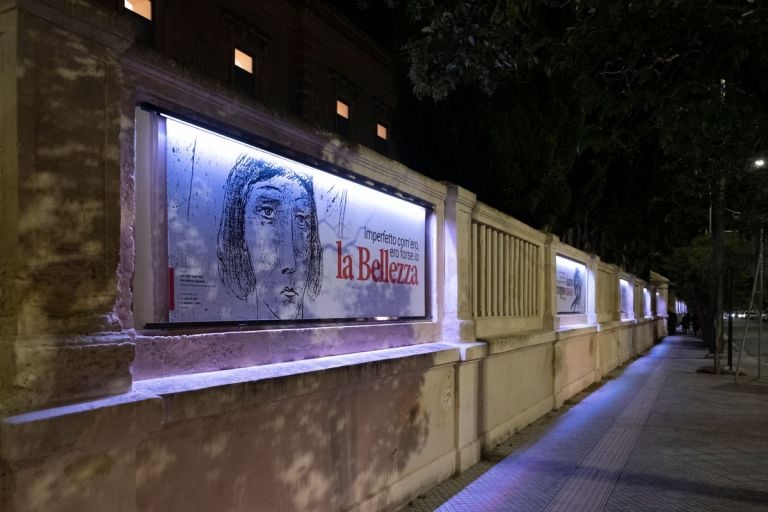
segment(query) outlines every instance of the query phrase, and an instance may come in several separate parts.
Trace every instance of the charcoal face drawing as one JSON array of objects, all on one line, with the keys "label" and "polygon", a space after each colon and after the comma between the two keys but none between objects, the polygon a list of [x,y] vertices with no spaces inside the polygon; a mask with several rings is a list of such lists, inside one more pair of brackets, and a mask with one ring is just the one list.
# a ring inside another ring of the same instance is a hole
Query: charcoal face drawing
[{"label": "charcoal face drawing", "polygon": [[285,320],[302,318],[305,297],[316,298],[322,286],[322,251],[318,231],[318,224],[312,179],[304,174],[243,154],[238,159],[228,176],[225,188],[224,205],[218,234],[217,247],[220,280],[233,295],[255,307],[256,319],[262,320],[277,319]]}]

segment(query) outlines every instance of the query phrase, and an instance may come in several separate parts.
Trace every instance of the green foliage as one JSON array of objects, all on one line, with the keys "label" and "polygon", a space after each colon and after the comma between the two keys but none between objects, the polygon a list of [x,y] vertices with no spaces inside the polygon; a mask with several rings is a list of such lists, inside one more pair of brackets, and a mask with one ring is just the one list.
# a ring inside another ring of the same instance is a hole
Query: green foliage
[{"label": "green foliage", "polygon": [[[663,271],[669,275],[674,275],[675,279],[671,284],[675,290],[677,297],[687,302],[690,308],[701,312],[705,310],[709,295],[709,276],[712,245],[710,236],[697,236],[687,244],[674,249],[664,263]],[[728,232],[724,236],[725,256],[724,272],[727,294],[733,281],[733,304],[735,310],[746,309],[749,303],[755,263],[757,262],[755,245],[736,232]]]},{"label": "green foliage", "polygon": [[488,94],[493,93],[509,74],[515,74],[519,66],[528,67],[537,61],[536,48],[544,44],[543,40],[531,37],[524,28],[531,1],[481,1],[477,0],[445,1],[425,0],[407,3],[406,12],[418,29],[418,35],[410,39],[405,48],[409,56],[410,64],[409,75],[412,81],[415,94],[420,98],[428,96],[440,100],[464,85],[471,84]]},{"label": "green foliage", "polygon": [[[537,227],[552,230],[568,242],[609,259],[642,276],[666,254],[704,232],[713,195],[723,174],[726,178],[726,207],[743,191],[743,177],[753,156],[768,148],[765,140],[768,86],[768,7],[754,0],[644,0],[628,2],[609,0],[550,1],[544,0],[410,0],[402,5],[411,27],[404,50],[414,98],[404,100],[406,116],[399,120],[404,161],[437,178],[450,180],[478,192],[481,199]],[[754,204],[765,203],[764,189],[746,188]],[[740,203],[739,208],[752,212],[756,209]],[[436,103],[415,98],[432,98]]]}]

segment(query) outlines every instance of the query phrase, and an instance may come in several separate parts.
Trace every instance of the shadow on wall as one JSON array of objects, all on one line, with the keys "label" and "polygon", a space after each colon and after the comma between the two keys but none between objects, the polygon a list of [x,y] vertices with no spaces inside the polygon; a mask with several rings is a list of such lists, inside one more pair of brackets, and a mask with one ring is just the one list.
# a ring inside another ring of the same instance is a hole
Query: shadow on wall
[{"label": "shadow on wall", "polygon": [[93,332],[115,326],[111,315],[115,300],[119,241],[119,229],[116,219],[108,219],[110,214],[119,215],[119,152],[118,143],[120,116],[116,105],[104,99],[111,94],[117,95],[118,87],[108,63],[68,32],[42,26],[27,29],[24,39],[35,42],[21,51],[27,55],[20,73],[19,93],[27,107],[20,111],[22,139],[35,147],[20,147],[19,208],[19,253],[25,255],[18,282],[20,303],[20,329],[41,333]]},{"label": "shadow on wall", "polygon": [[[170,423],[164,429],[141,444],[137,454],[137,510],[328,511],[345,509],[364,500],[430,460],[424,455],[430,428],[436,428],[435,420],[447,422],[445,430],[452,438],[451,424],[453,403],[450,398],[426,409],[428,391],[452,390],[451,374],[438,371],[436,377],[429,378],[421,371],[353,383],[349,386],[313,392],[293,398],[240,409],[231,413]],[[254,396],[279,396],[286,391],[281,381],[263,381],[252,384]],[[298,379],[315,379],[316,375],[305,375]]]},{"label": "shadow on wall", "polygon": [[[119,89],[114,63],[104,52],[93,51],[85,41],[31,16],[21,16],[19,22],[18,102],[19,106],[18,246],[15,273],[16,296],[14,333],[19,336],[19,346],[13,347],[15,360],[2,369],[13,378],[9,410],[27,409],[41,404],[61,403],[108,382],[115,372],[118,356],[108,362],[85,362],[81,345],[90,343],[89,334],[120,329],[114,311],[116,298],[120,240],[120,154],[118,144],[120,130]],[[121,385],[125,387],[127,368],[122,373]],[[130,351],[126,349],[119,359],[130,358]]]},{"label": "shadow on wall", "polygon": [[4,460],[0,460],[0,510],[13,510],[12,508],[11,497],[13,493],[10,472],[8,465]]}]

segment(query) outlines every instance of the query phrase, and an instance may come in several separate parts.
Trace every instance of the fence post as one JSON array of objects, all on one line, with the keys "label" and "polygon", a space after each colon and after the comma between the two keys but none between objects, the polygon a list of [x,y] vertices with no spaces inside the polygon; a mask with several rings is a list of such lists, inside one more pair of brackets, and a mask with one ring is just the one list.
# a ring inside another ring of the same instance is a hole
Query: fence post
[{"label": "fence post", "polygon": [[597,303],[599,290],[598,285],[599,265],[600,259],[597,255],[592,255],[587,263],[588,268],[587,277],[587,304],[586,311],[587,317],[586,322],[591,325],[598,323],[598,318]]},{"label": "fence post", "polygon": [[472,300],[474,281],[472,277],[471,245],[472,241],[472,211],[477,202],[475,194],[456,185],[448,185],[448,193],[445,203],[445,218],[444,241],[442,248],[444,252],[445,277],[444,288],[444,303],[442,323],[442,341],[475,341],[475,333]]},{"label": "fence post", "polygon": [[559,321],[557,312],[556,293],[556,245],[560,242],[557,236],[550,233],[546,237],[544,248],[543,269],[544,273],[543,298],[543,329],[548,330],[555,331],[559,329]]}]

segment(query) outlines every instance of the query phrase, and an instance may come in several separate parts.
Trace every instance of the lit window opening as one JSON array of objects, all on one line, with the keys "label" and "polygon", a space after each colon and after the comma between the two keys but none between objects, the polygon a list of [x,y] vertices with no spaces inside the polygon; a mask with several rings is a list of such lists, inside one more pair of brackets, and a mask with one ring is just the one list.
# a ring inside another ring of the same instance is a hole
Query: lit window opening
[{"label": "lit window opening", "polygon": [[337,100],[336,105],[336,111],[337,115],[345,119],[349,119],[349,105],[341,100]]},{"label": "lit window opening", "polygon": [[379,123],[377,123],[376,128],[376,134],[379,139],[386,140],[388,139],[388,131],[387,127]]},{"label": "lit window opening", "polygon": [[124,7],[129,10],[151,21],[152,19],[152,4],[151,0],[124,0]]},{"label": "lit window opening", "polygon": [[248,54],[236,48],[234,50],[234,65],[239,68],[250,74],[254,73],[253,72],[253,58]]}]

